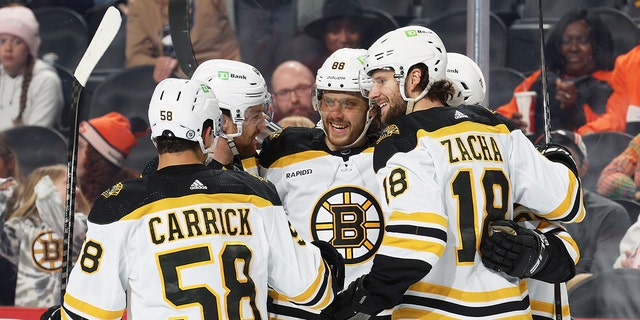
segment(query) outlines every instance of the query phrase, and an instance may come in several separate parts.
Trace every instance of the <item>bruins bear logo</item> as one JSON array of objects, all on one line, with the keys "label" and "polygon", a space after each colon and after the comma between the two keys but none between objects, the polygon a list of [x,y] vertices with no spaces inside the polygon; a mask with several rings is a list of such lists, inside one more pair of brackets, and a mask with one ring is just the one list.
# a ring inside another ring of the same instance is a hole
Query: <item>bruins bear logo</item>
[{"label": "bruins bear logo", "polygon": [[357,187],[340,187],[330,190],[322,195],[314,207],[312,215],[312,224],[311,229],[314,240],[322,240],[330,243],[343,255],[346,264],[356,264],[369,260],[376,252],[382,241],[384,225],[384,220],[381,208],[375,197],[365,190]]}]

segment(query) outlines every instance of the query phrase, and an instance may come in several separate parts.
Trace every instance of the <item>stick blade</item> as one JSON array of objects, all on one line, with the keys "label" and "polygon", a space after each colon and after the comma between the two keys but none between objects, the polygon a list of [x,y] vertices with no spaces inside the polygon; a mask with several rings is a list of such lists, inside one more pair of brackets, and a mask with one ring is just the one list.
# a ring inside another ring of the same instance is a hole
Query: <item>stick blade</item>
[{"label": "stick blade", "polygon": [[169,18],[170,32],[177,60],[181,69],[187,76],[191,77],[197,68],[197,63],[190,38],[189,15],[189,1],[185,0],[169,0]]},{"label": "stick blade", "polygon": [[80,61],[74,73],[74,76],[79,83],[84,87],[90,75],[108,47],[116,36],[122,22],[122,18],[120,12],[115,7],[111,6],[107,10],[95,34]]}]

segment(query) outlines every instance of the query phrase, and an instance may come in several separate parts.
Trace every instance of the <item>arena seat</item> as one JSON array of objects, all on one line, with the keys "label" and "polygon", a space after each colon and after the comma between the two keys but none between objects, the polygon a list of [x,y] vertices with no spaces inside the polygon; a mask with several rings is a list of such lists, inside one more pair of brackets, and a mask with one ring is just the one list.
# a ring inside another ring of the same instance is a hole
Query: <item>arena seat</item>
[{"label": "arena seat", "polygon": [[[146,65],[122,70],[122,71],[109,75],[103,82],[98,85],[93,93],[88,113],[88,118],[90,119],[104,115],[112,111],[118,112],[129,118],[134,117],[139,117],[148,122],[148,106],[156,84],[152,77],[154,68],[154,65]],[[138,139],[138,145],[133,148],[125,163],[125,165],[135,170],[142,171],[149,160],[158,154],[150,139],[150,135],[148,134]]]},{"label": "arena seat", "polygon": [[490,69],[489,83],[488,90],[490,91],[489,98],[490,99],[488,107],[493,110],[509,102],[513,96],[513,92],[517,85],[519,85],[525,78],[524,74],[514,69],[505,67],[495,67]]},{"label": "arena seat", "polygon": [[80,14],[68,8],[60,6],[53,6],[39,8],[34,10],[34,14],[39,23],[39,28],[41,40],[38,55],[41,58],[48,54],[54,54],[50,56],[52,61],[71,70],[75,69],[86,49],[88,45],[88,28],[85,20]]},{"label": "arena seat", "polygon": [[583,187],[594,192],[597,188],[597,182],[601,172],[614,158],[624,151],[633,137],[627,133],[606,131],[607,132],[598,132],[586,135],[582,137],[587,149],[587,156],[589,163],[589,169],[586,175],[582,179]]},{"label": "arena seat", "polygon": [[36,168],[47,165],[60,164],[66,164],[68,159],[67,155],[68,149],[67,144],[67,140],[61,133],[54,129],[40,126],[18,126],[3,131],[8,140],[18,159],[21,170],[25,177]]},{"label": "arena seat", "polygon": [[640,299],[637,298],[640,294],[640,269],[612,269],[599,272],[577,284],[568,291],[568,297],[572,316],[576,318],[635,319],[640,318]]}]

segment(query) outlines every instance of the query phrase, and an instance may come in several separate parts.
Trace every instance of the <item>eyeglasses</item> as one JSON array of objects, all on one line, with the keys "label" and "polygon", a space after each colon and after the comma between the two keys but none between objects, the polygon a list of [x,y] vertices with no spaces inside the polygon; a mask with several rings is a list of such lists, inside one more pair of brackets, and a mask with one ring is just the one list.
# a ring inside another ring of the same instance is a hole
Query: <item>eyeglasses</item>
[{"label": "eyeglasses", "polygon": [[308,84],[301,84],[296,87],[292,89],[284,89],[274,92],[274,96],[277,98],[282,99],[291,99],[291,94],[295,92],[296,95],[299,96],[306,94],[310,95],[310,91],[312,87],[312,85]]},{"label": "eyeglasses", "polygon": [[325,96],[322,98],[321,109],[324,111],[332,111],[336,109],[338,105],[342,107],[345,112],[351,112],[359,110],[361,106],[365,106],[366,104],[362,98],[355,98],[357,97],[349,98],[342,98],[338,99]]}]

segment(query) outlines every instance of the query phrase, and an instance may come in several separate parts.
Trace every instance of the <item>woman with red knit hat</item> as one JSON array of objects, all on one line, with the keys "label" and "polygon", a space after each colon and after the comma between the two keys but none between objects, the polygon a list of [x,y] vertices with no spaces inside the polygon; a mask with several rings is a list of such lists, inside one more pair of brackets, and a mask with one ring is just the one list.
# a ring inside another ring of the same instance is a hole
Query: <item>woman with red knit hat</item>
[{"label": "woman with red knit hat", "polygon": [[83,121],[79,127],[77,175],[81,189],[88,201],[92,204],[100,194],[118,182],[141,177],[138,172],[130,168],[125,167],[124,163],[132,148],[137,145],[137,138],[144,136],[149,130],[146,121],[138,117],[129,119],[120,113],[111,112],[103,116]]},{"label": "woman with red knit hat", "polygon": [[11,6],[0,8],[0,131],[8,129],[17,125],[38,125],[48,127],[56,127],[63,105],[63,98],[61,81],[55,69],[39,59],[37,54],[40,43],[39,25],[32,11],[28,8],[21,6]]}]

